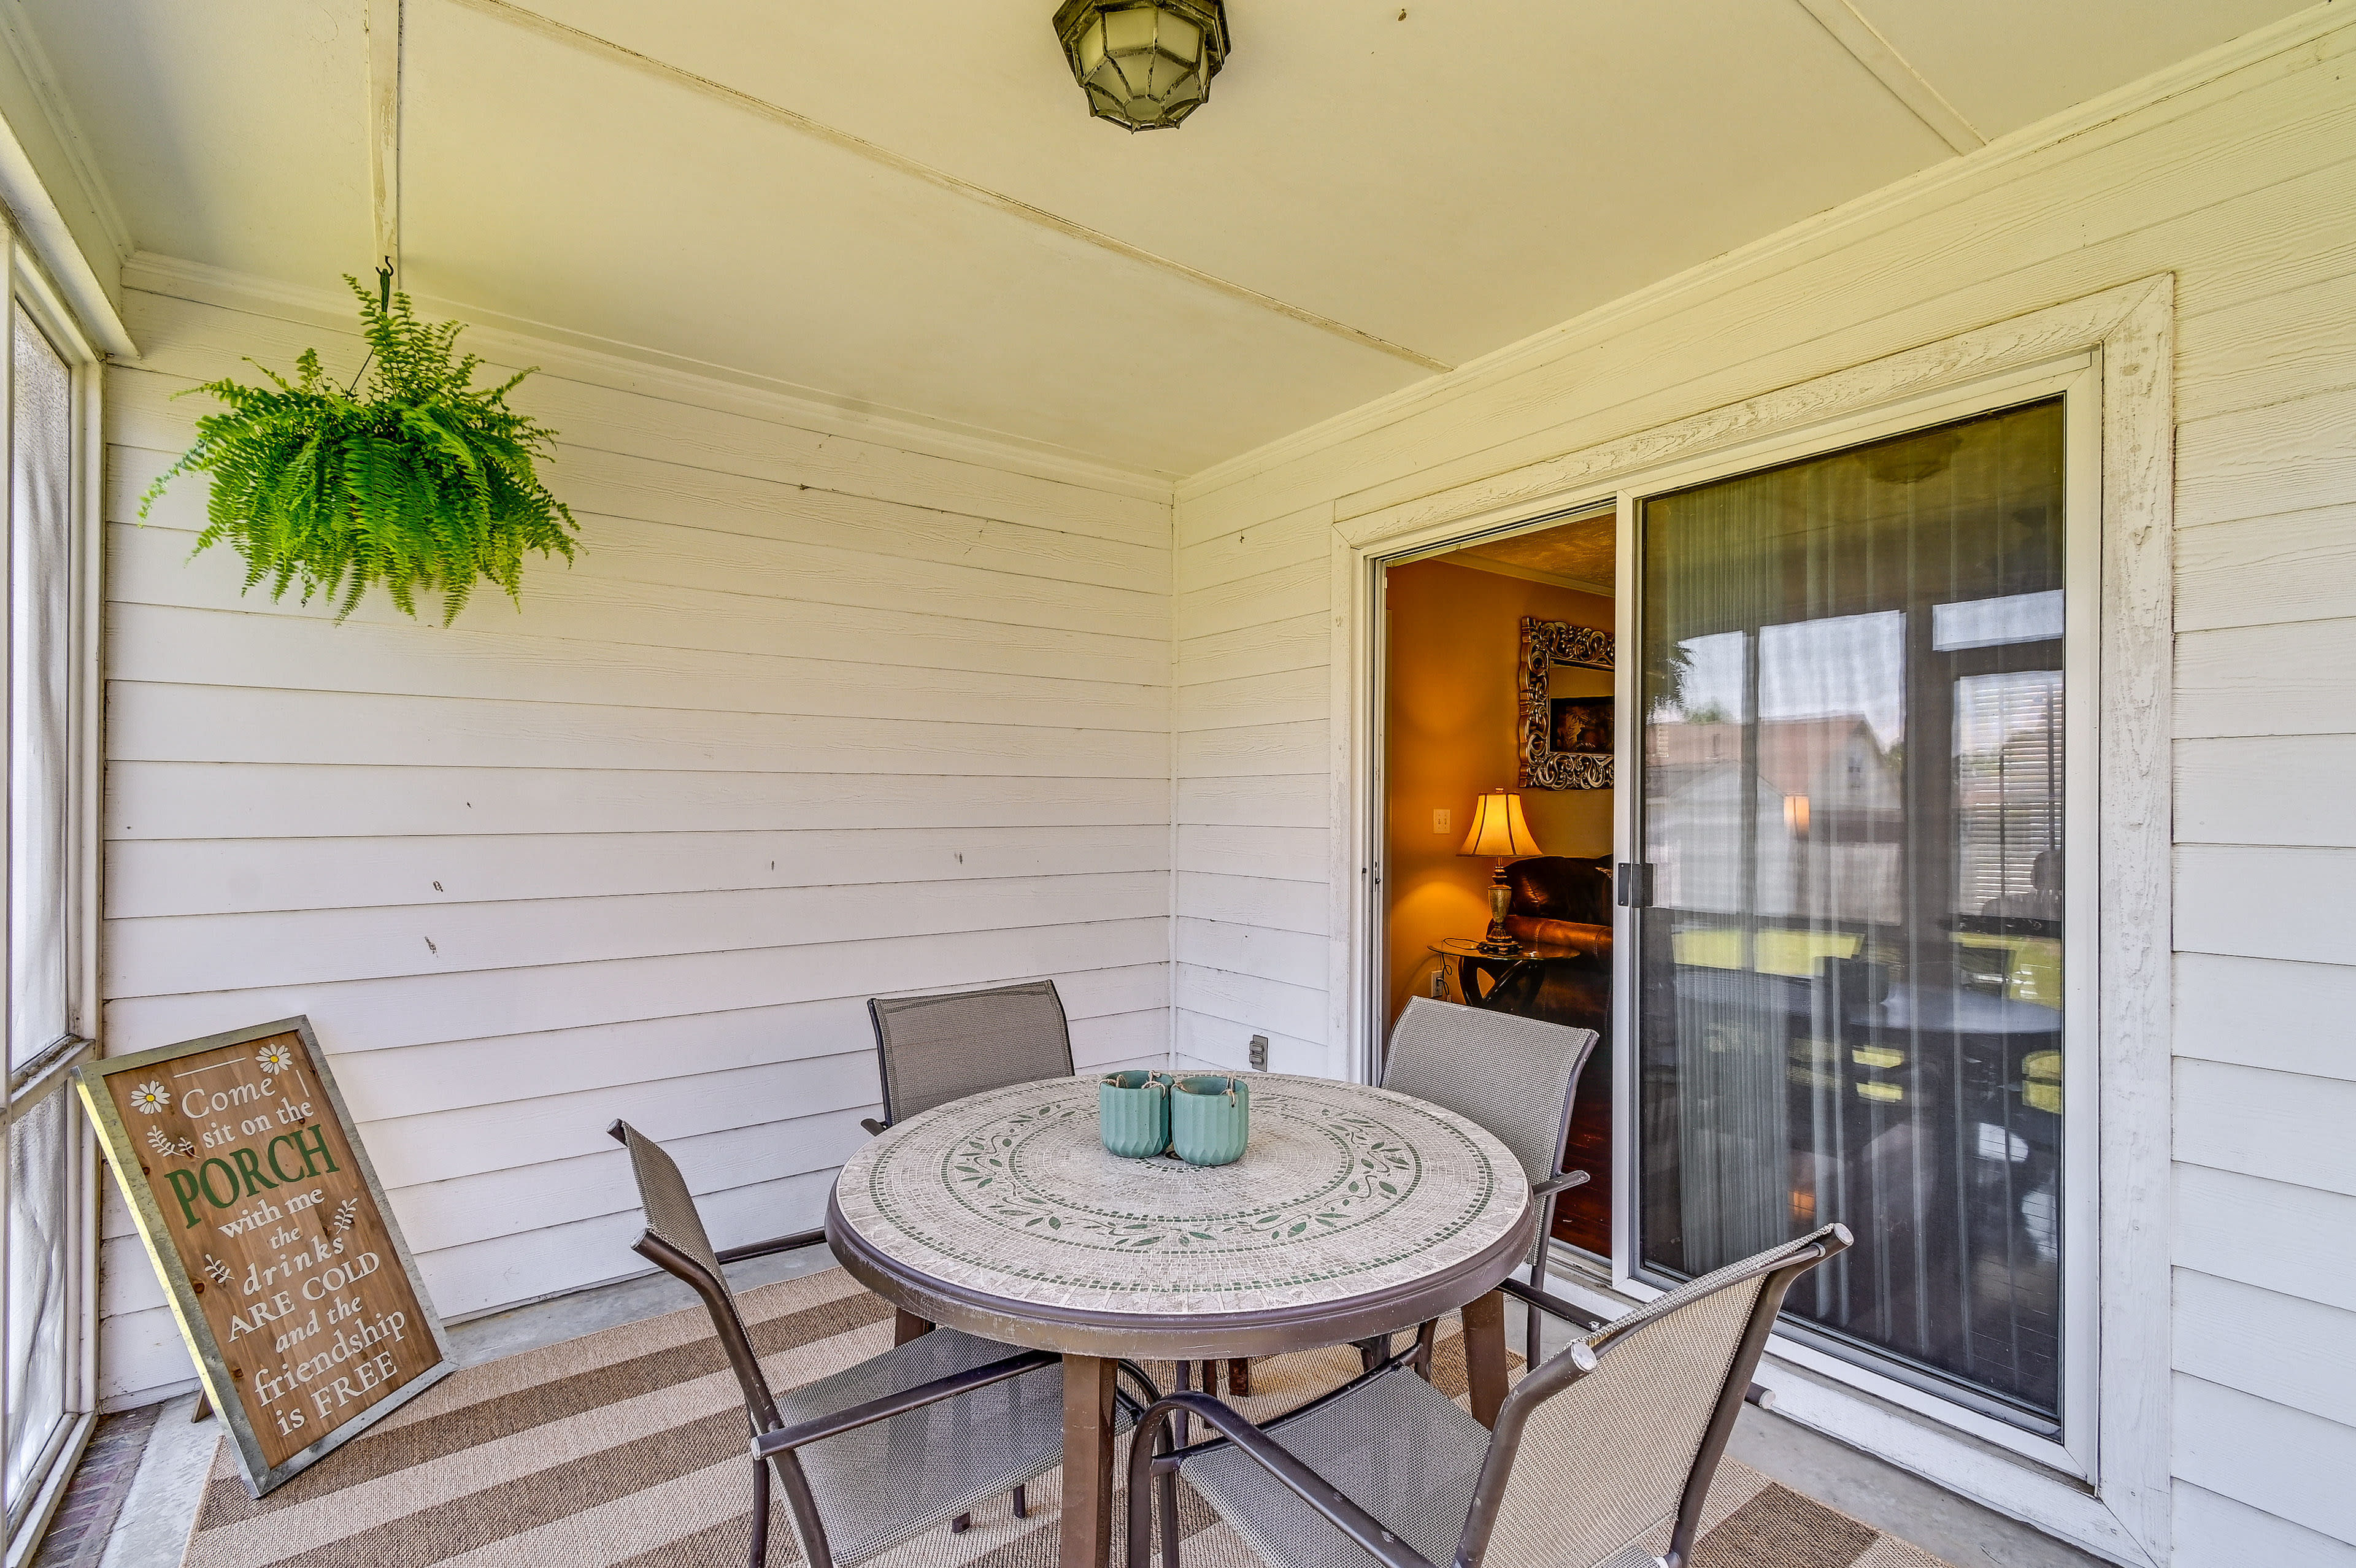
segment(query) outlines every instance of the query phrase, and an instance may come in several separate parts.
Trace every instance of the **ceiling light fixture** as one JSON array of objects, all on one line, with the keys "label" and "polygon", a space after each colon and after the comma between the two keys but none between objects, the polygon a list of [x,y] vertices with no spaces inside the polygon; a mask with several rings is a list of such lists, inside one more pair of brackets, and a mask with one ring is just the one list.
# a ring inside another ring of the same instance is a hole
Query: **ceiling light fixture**
[{"label": "ceiling light fixture", "polygon": [[1207,98],[1210,80],[1221,68],[1229,49],[1223,0],[1065,0],[1055,14],[1055,27],[1075,77],[1087,96],[1092,114],[1135,131],[1177,126]]}]

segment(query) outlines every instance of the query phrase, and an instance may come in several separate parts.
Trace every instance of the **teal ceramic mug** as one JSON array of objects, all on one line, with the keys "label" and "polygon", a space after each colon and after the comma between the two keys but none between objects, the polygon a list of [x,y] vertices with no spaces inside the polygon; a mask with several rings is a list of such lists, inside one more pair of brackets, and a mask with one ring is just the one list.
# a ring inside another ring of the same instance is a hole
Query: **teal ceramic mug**
[{"label": "teal ceramic mug", "polygon": [[1170,1146],[1169,1081],[1162,1074],[1142,1070],[1128,1070],[1105,1075],[1099,1084],[1100,1135],[1106,1150],[1121,1157],[1142,1158],[1159,1156]]},{"label": "teal ceramic mug", "polygon": [[1182,1159],[1198,1166],[1221,1166],[1241,1158],[1248,1140],[1248,1088],[1242,1078],[1229,1075],[1194,1075],[1177,1078],[1170,1095],[1171,1149]]}]

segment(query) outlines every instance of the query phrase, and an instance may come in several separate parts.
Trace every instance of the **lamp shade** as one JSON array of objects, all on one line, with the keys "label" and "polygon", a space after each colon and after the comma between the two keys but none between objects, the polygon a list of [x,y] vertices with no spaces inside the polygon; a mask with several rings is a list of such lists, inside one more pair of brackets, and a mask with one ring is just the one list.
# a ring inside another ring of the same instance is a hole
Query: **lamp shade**
[{"label": "lamp shade", "polygon": [[1055,27],[1075,77],[1087,96],[1091,113],[1135,131],[1176,126],[1207,98],[1210,80],[1222,67],[1228,49],[1223,0],[1066,0],[1055,14]]},{"label": "lamp shade", "polygon": [[1519,796],[1501,789],[1477,796],[1472,827],[1459,854],[1494,858],[1526,857],[1544,854],[1530,833]]}]

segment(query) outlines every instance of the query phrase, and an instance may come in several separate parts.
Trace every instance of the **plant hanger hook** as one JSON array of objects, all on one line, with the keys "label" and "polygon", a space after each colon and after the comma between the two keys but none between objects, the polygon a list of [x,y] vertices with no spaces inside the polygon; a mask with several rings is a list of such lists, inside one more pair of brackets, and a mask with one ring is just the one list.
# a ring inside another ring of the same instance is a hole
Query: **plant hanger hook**
[{"label": "plant hanger hook", "polygon": [[[390,299],[396,265],[394,258],[389,255],[382,258],[379,266],[375,269],[380,287],[380,320],[390,318]],[[376,348],[371,346],[347,389],[348,394],[354,394],[376,356]]]}]

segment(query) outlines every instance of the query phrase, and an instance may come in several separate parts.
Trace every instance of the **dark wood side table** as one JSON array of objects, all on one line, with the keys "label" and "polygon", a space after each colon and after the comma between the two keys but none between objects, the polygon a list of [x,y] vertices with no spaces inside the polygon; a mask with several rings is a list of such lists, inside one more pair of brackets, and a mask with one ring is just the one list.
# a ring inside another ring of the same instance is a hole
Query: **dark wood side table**
[{"label": "dark wood side table", "polygon": [[1251,1144],[1242,1161],[1217,1168],[1111,1157],[1099,1143],[1095,1075],[988,1091],[911,1118],[876,1138],[844,1165],[829,1206],[827,1235],[846,1270],[911,1317],[1063,1355],[1066,1390],[1062,1562],[1069,1568],[1104,1568],[1110,1562],[1115,1360],[1222,1360],[1268,1356],[1388,1334],[1462,1307],[1474,1414],[1492,1423],[1506,1390],[1502,1281],[1529,1252],[1535,1218],[1526,1175],[1513,1155],[1485,1130],[1437,1106],[1385,1090],[1318,1079],[1251,1075]]},{"label": "dark wood side table", "polygon": [[1477,938],[1450,937],[1430,944],[1428,951],[1453,963],[1458,993],[1469,1005],[1480,1005],[1500,986],[1528,965],[1587,956],[1594,948],[1525,944],[1514,955],[1497,955],[1483,951]]}]

